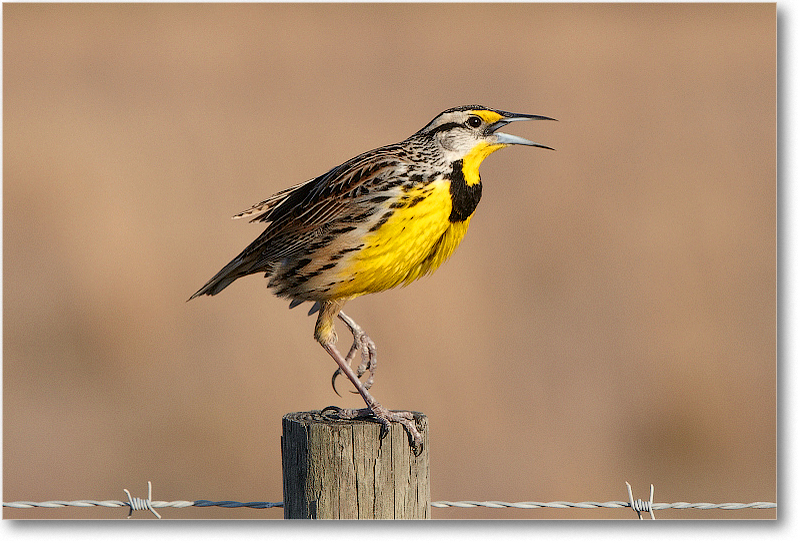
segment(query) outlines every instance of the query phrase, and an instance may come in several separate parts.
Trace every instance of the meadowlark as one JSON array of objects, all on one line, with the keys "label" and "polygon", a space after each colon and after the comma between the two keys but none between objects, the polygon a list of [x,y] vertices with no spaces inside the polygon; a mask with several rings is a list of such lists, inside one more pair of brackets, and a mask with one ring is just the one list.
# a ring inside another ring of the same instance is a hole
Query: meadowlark
[{"label": "meadowlark", "polygon": [[[541,115],[517,114],[475,105],[447,109],[406,140],[361,154],[321,175],[281,191],[233,217],[268,223],[265,231],[191,297],[217,294],[238,278],[255,273],[264,273],[276,295],[291,299],[290,308],[304,302],[314,302],[311,313],[318,311],[314,336],[339,366],[331,378],[335,390],[335,377],[344,372],[368,406],[363,409],[325,408],[325,414],[344,419],[370,417],[381,423],[384,435],[392,421],[405,426],[415,451],[420,450],[421,437],[411,412],[389,411],[376,401],[370,393],[377,365],[375,343],[342,309],[346,301],[362,295],[378,292],[409,283],[437,269],[452,254],[464,236],[483,192],[478,166],[490,153],[513,144],[553,149],[517,136],[496,132],[501,127],[519,120],[554,120]],[[347,355],[343,357],[336,347],[334,321],[338,316],[355,338]],[[362,358],[355,372],[351,365],[357,354]],[[365,383],[360,379],[369,371]]]}]

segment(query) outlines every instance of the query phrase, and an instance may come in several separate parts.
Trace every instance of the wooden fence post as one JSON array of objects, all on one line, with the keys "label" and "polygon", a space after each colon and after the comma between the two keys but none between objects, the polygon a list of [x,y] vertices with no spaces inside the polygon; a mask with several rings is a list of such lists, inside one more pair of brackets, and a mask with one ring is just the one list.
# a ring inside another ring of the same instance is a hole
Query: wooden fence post
[{"label": "wooden fence post", "polygon": [[427,418],[421,413],[414,413],[423,438],[423,449],[419,456],[415,456],[404,428],[398,423],[392,423],[390,433],[380,440],[380,425],[375,422],[362,420],[350,421],[330,420],[321,416],[319,411],[288,413],[283,418],[283,434],[281,440],[283,473],[284,517],[288,519],[301,518],[336,519],[430,519],[430,501]]}]

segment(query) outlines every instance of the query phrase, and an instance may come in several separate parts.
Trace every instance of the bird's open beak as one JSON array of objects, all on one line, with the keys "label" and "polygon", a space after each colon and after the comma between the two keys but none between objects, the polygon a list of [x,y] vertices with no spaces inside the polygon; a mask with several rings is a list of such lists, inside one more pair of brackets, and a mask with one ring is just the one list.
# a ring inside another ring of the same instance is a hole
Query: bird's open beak
[{"label": "bird's open beak", "polygon": [[503,118],[489,126],[489,132],[493,134],[497,143],[508,145],[517,144],[537,147],[547,149],[554,150],[553,148],[542,144],[536,143],[518,136],[504,133],[499,133],[495,131],[511,122],[525,120],[557,120],[549,117],[538,115],[509,113],[507,112],[501,112]]}]

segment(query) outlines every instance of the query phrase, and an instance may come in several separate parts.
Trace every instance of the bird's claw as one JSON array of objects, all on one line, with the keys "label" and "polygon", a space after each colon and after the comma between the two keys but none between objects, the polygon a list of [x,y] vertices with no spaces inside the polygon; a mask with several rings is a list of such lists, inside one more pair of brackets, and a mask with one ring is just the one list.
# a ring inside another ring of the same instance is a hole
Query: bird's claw
[{"label": "bird's claw", "polygon": [[321,410],[321,414],[334,419],[343,420],[369,419],[377,422],[381,425],[380,440],[388,435],[391,421],[399,423],[405,428],[409,438],[409,443],[417,457],[423,451],[423,441],[422,436],[416,426],[416,421],[413,413],[406,411],[391,411],[378,404],[373,407],[369,407],[358,409],[351,409],[329,406]]}]

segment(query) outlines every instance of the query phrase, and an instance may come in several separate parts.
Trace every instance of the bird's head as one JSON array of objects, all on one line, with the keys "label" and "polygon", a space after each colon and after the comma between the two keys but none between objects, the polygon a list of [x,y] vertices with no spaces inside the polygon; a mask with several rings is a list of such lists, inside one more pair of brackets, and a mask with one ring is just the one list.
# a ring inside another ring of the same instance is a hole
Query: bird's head
[{"label": "bird's head", "polygon": [[449,109],[441,113],[416,134],[432,139],[451,160],[461,159],[469,155],[481,155],[481,159],[498,149],[515,144],[551,149],[551,147],[533,142],[521,137],[496,131],[502,127],[514,121],[529,120],[556,120],[549,117],[538,115],[512,113],[476,105],[471,105]]}]

